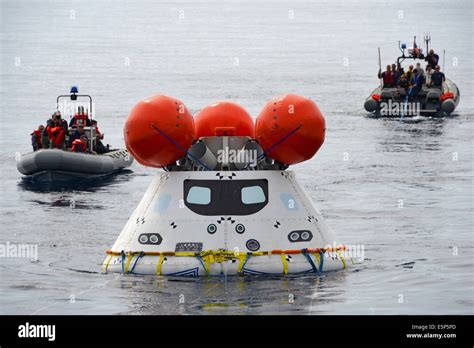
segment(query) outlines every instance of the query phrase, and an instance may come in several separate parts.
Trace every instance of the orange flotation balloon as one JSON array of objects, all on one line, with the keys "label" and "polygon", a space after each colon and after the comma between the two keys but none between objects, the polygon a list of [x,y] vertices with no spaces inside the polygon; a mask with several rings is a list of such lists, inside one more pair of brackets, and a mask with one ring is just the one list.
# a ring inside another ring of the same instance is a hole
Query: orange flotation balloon
[{"label": "orange flotation balloon", "polygon": [[195,116],[196,138],[198,139],[202,137],[215,136],[248,136],[254,139],[255,133],[254,122],[246,110],[236,103],[227,101],[221,101],[206,106]]},{"label": "orange flotation balloon", "polygon": [[159,168],[170,164],[185,156],[184,150],[188,150],[195,138],[195,130],[193,117],[181,100],[170,97],[159,95],[141,100],[134,106],[129,115],[124,128],[124,132],[125,142],[127,149],[137,161],[143,165]]},{"label": "orange flotation balloon", "polygon": [[259,115],[256,120],[256,139],[270,157],[286,165],[296,164],[309,159],[316,153],[324,142],[325,132],[325,121],[323,116],[315,103],[311,100],[307,98],[293,94],[289,94],[272,99],[268,102]]}]

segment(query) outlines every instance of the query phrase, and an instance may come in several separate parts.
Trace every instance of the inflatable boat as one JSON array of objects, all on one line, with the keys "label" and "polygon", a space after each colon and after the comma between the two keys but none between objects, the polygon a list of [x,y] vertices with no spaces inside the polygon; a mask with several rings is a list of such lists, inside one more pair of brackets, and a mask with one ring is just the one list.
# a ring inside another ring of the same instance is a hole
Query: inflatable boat
[{"label": "inflatable boat", "polygon": [[[75,114],[74,118],[70,121],[68,131],[63,132],[63,142],[68,141],[69,134],[76,130],[78,126],[83,128],[80,139],[84,137],[83,148],[82,152],[76,152],[71,149],[67,151],[58,149],[43,149],[46,145],[35,139],[33,144],[39,144],[34,152],[15,156],[18,171],[29,178],[34,182],[47,182],[66,181],[80,179],[93,179],[113,174],[133,164],[133,159],[126,149],[110,149],[102,144],[102,153],[98,154],[94,151],[99,141],[96,136],[100,134],[93,117],[93,104],[91,95],[80,95],[77,87],[73,86],[68,95],[59,95],[56,100],[57,110],[52,117],[57,116],[56,122],[64,122],[65,126],[57,126],[52,119],[48,120],[47,124],[54,128],[67,129],[67,122],[61,118],[60,108],[81,111]],[[78,98],[86,98],[89,109],[84,113],[84,106],[77,102]],[[45,131],[33,131],[36,137],[42,137]],[[61,105],[62,100],[68,101]],[[46,135],[46,140],[50,141]]]},{"label": "inflatable boat", "polygon": [[260,275],[319,274],[324,271],[343,269],[353,262],[354,254],[347,245],[340,244],[311,199],[296,179],[294,172],[285,170],[291,165],[310,159],[318,150],[324,141],[325,121],[315,103],[307,98],[290,94],[270,100],[255,122],[243,108],[233,102],[217,102],[202,109],[194,119],[181,101],[167,96],[150,97],[139,102],[131,111],[124,130],[127,149],[140,164],[165,170],[156,175],[138,206],[131,216],[103,262],[103,271],[108,272],[191,277],[233,275]]},{"label": "inflatable boat", "polygon": [[99,155],[72,152],[55,149],[46,149],[24,154],[17,160],[17,168],[19,172],[27,176],[31,176],[34,181],[64,181],[76,179],[90,179],[112,174],[131,165],[133,161],[127,150],[113,150],[105,154]]},{"label": "inflatable boat", "polygon": [[[412,96],[409,96],[410,88],[397,86],[384,86],[382,80],[380,85],[367,97],[364,103],[364,107],[366,111],[373,113],[377,116],[392,117],[407,117],[423,115],[426,116],[439,116],[448,115],[454,112],[460,100],[460,93],[456,84],[451,80],[446,78],[441,87],[428,86],[425,82],[419,91]],[[419,61],[424,66],[425,57],[423,54],[422,49],[417,47],[415,36],[414,47],[406,52],[406,44],[398,44],[402,55],[397,58],[397,66],[399,70],[403,61],[407,60]],[[425,36],[426,47],[427,53],[429,49],[430,36]],[[379,67],[381,70],[380,49],[379,51]]]}]

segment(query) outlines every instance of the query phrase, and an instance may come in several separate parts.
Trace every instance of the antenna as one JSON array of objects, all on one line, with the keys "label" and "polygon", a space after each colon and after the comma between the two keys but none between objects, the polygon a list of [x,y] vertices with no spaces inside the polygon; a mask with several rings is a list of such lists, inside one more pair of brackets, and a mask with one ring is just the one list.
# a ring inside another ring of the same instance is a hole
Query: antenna
[{"label": "antenna", "polygon": [[431,36],[429,32],[425,32],[424,35],[424,40],[426,44],[426,54],[430,53],[429,52],[429,43],[431,40]]}]

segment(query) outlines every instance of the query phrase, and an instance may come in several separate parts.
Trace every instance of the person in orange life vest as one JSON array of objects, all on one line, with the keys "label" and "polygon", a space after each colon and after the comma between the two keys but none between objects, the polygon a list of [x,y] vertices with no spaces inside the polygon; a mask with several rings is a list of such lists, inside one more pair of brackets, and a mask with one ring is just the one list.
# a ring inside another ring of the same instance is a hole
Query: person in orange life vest
[{"label": "person in orange life vest", "polygon": [[383,80],[383,87],[385,88],[389,88],[394,86],[394,76],[392,71],[391,70],[391,66],[387,64],[386,71],[382,73],[380,70],[378,73],[378,78],[382,78]]},{"label": "person in orange life vest", "polygon": [[84,134],[82,135],[81,135],[79,139],[75,139],[72,143],[72,147],[71,150],[72,152],[76,152],[85,153],[87,150],[88,140],[86,135]]},{"label": "person in orange life vest", "polygon": [[50,141],[50,148],[54,148],[66,150],[65,138],[67,131],[67,122],[61,119],[61,115],[57,112],[54,117],[54,122],[47,127],[47,133],[49,137]]},{"label": "person in orange life vest", "polygon": [[80,106],[78,107],[78,111],[72,119],[70,120],[69,127],[74,128],[78,126],[78,124],[81,124],[86,126],[90,126],[90,121],[87,113],[84,113],[84,107]]},{"label": "person in orange life vest", "polygon": [[73,152],[83,153],[87,153],[96,155],[98,153],[97,152],[89,150],[89,144],[88,139],[86,135],[81,135],[80,139],[77,139],[73,141],[72,148],[69,150]]},{"label": "person in orange life vest", "polygon": [[73,142],[77,139],[80,139],[81,136],[85,134],[84,127],[82,124],[78,124],[76,130],[71,134],[69,138],[68,145],[69,148],[72,147]]},{"label": "person in orange life vest", "polygon": [[30,135],[31,135],[31,139],[32,143],[33,151],[36,151],[43,148],[42,142],[41,141],[41,137],[44,130],[44,126],[43,125],[39,125],[37,129],[33,131]]}]

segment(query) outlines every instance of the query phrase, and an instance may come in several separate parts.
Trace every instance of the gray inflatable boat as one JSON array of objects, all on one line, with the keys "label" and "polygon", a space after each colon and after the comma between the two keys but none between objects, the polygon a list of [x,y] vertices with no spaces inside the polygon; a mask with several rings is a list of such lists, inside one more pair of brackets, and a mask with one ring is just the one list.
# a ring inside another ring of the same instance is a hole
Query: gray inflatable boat
[{"label": "gray inflatable boat", "polygon": [[[366,99],[364,103],[364,107],[366,111],[373,113],[377,116],[392,117],[404,117],[425,115],[426,116],[438,116],[449,115],[454,112],[460,101],[460,92],[458,87],[452,80],[445,78],[441,86],[436,87],[431,85],[426,84],[427,73],[423,70],[422,74],[424,79],[420,89],[411,95],[409,95],[410,87],[408,84],[402,88],[398,82],[389,87],[383,86],[383,80],[380,81],[381,85],[374,90]],[[428,58],[423,55],[423,50],[416,45],[416,37],[415,35],[413,48],[408,50],[408,55],[406,52],[407,45],[399,43],[399,48],[402,53],[396,60],[396,64],[399,74],[404,71],[401,64],[406,60],[413,60],[413,65],[417,62],[424,65]],[[428,43],[432,40],[429,34],[425,34],[424,39],[426,46],[426,53],[430,52]],[[382,69],[381,58],[379,48],[379,73]],[[443,58],[443,67],[442,71],[444,71],[444,64],[445,58]]]},{"label": "gray inflatable boat", "polygon": [[72,152],[55,149],[46,149],[21,155],[17,160],[17,167],[20,173],[30,177],[36,181],[65,181],[73,179],[84,179],[95,178],[111,174],[127,167],[133,163],[133,159],[126,149],[114,150],[104,154],[98,155]]}]

